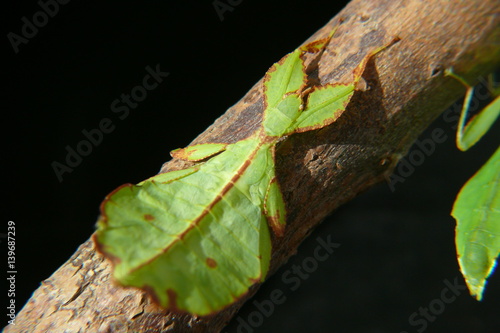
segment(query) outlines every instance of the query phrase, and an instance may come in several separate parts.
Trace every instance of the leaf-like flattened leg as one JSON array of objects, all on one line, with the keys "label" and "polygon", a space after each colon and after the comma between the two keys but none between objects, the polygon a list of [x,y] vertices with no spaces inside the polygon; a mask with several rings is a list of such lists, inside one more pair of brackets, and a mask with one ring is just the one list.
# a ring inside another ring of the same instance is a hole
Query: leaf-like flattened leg
[{"label": "leaf-like flattened leg", "polygon": [[332,30],[328,37],[309,43],[283,57],[279,62],[274,64],[266,73],[264,79],[264,91],[266,106],[267,109],[275,107],[291,93],[296,92],[306,87],[307,79],[306,69],[302,55],[305,53],[315,53],[323,51],[337,29],[337,27]]},{"label": "leaf-like flattened leg", "polygon": [[341,22],[331,30],[330,34],[326,37],[312,42],[305,45],[301,47],[300,48],[301,51],[311,53],[316,53],[324,50],[332,38],[335,33],[342,22]]},{"label": "leaf-like flattened leg", "polygon": [[308,94],[306,106],[301,114],[297,118],[294,131],[299,133],[322,128],[331,124],[339,118],[345,110],[356,88],[356,86],[360,80],[368,62],[373,56],[398,41],[400,39],[396,38],[385,45],[373,50],[367,54],[353,71],[353,78],[351,82],[347,84],[334,83],[321,86],[314,86]]},{"label": "leaf-like flattened leg", "polygon": [[168,172],[156,175],[145,180],[137,184],[139,186],[143,185],[145,182],[150,181],[164,184],[169,183],[173,181],[178,180],[185,177],[190,175],[198,171],[200,166],[196,165],[189,168],[178,170]]},{"label": "leaf-like flattened leg", "polygon": [[273,231],[276,236],[282,237],[284,233],[286,221],[286,212],[285,205],[279,185],[276,177],[273,177],[270,182],[267,190],[265,199],[264,204],[264,211],[269,224]]},{"label": "leaf-like flattened leg", "polygon": [[213,156],[225,150],[228,144],[225,143],[208,143],[204,144],[200,144],[177,149],[174,150],[170,153],[173,158],[182,159],[180,160],[195,162],[203,160]]},{"label": "leaf-like flattened leg", "polygon": [[348,85],[333,84],[314,88],[308,97],[307,106],[303,112],[298,117],[295,124],[295,132],[297,133],[304,132],[324,127],[336,121],[343,113],[354,92],[355,87],[355,83]]}]

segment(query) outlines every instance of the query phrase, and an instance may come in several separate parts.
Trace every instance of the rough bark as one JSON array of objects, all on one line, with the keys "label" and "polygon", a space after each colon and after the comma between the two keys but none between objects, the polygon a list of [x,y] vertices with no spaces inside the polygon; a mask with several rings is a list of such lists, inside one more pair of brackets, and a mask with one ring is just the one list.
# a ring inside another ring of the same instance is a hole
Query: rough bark
[{"label": "rough bark", "polygon": [[[289,212],[286,234],[282,239],[273,239],[271,274],[296,252],[298,246],[314,227],[336,208],[374,184],[388,178],[397,162],[406,152],[416,138],[435,118],[465,91],[457,81],[443,76],[443,70],[452,66],[472,84],[500,64],[500,4],[497,0],[463,1],[370,1],[354,0],[328,24],[308,40],[312,41],[325,36],[340,19],[344,20],[321,61],[319,77],[323,83],[346,79],[365,54],[375,47],[383,45],[397,35],[401,41],[378,54],[364,72],[366,87],[356,93],[343,116],[334,124],[321,130],[291,136],[279,146],[277,171]],[[219,332],[240,307],[257,289],[259,285],[254,286],[248,296],[241,302],[212,317],[202,318],[173,314],[155,306],[145,294],[139,290],[117,287],[112,283],[110,265],[95,249],[90,239],[60,268],[38,288],[17,317],[15,326],[8,326],[4,332]],[[258,84],[193,142],[234,142],[252,133],[260,123],[262,108],[262,94]],[[181,161],[170,161],[164,165],[162,171],[178,169],[184,166]]]}]

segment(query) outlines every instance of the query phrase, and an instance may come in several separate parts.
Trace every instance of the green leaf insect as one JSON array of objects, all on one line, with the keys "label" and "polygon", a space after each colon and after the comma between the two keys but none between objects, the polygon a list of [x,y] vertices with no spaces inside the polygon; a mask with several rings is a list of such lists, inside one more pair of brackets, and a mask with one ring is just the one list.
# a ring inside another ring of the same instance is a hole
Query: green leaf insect
[{"label": "green leaf insect", "polygon": [[454,204],[452,215],[457,221],[456,234],[456,242],[458,259],[461,271],[464,276],[470,292],[479,302],[482,298],[487,279],[493,272],[496,265],[496,259],[500,253],[500,149],[498,148],[494,155],[489,160],[462,188]]},{"label": "green leaf insect", "polygon": [[500,91],[495,90],[492,83],[490,83],[491,88],[490,90],[496,98],[484,108],[466,124],[466,122],[469,106],[474,93],[474,87],[470,86],[465,80],[458,75],[454,73],[452,68],[445,70],[445,74],[456,79],[464,85],[467,89],[458,125],[456,139],[456,144],[459,149],[463,151],[467,150],[479,141],[489,129],[500,115]]},{"label": "green leaf insect", "polygon": [[318,61],[334,32],[329,37],[308,44],[287,55],[269,69],[263,80],[264,108],[262,124],[249,138],[230,144],[220,143],[200,144],[172,151],[172,157],[199,163],[186,169],[159,174],[136,185],[126,184],[113,191],[103,201],[94,241],[99,251],[113,262],[113,278],[121,285],[136,287],[146,291],[156,303],[172,311],[203,316],[213,314],[241,299],[255,283],[262,282],[268,273],[271,253],[271,233],[280,238],[285,232],[286,210],[281,191],[275,175],[275,145],[288,135],[322,128],[336,121],[343,113],[353,94],[368,61],[380,48],[366,55],[355,69],[351,83],[313,84],[308,75],[312,69],[305,65],[305,53],[315,53]]}]

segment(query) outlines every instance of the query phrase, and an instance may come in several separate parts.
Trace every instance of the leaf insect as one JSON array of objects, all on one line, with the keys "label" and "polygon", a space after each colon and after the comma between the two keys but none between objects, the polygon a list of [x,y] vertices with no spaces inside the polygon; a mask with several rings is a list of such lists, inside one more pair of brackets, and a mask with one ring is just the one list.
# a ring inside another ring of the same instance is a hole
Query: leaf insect
[{"label": "leaf insect", "polygon": [[113,262],[113,278],[121,285],[135,287],[146,291],[161,306],[170,310],[204,316],[213,314],[241,299],[255,283],[262,282],[268,273],[271,254],[271,232],[277,237],[283,237],[286,225],[286,208],[275,172],[275,147],[277,142],[292,134],[323,128],[335,122],[346,109],[369,59],[388,45],[377,49],[366,55],[354,70],[351,82],[319,85],[309,77],[304,54],[311,53],[320,58],[336,29],[328,37],[309,43],[288,54],[268,70],[263,79],[264,105],[263,119],[259,128],[247,138],[231,144],[211,142],[172,151],[172,157],[198,163],[186,169],[159,174],[136,185],[125,184],[110,193],[103,201],[94,241],[99,251]]}]

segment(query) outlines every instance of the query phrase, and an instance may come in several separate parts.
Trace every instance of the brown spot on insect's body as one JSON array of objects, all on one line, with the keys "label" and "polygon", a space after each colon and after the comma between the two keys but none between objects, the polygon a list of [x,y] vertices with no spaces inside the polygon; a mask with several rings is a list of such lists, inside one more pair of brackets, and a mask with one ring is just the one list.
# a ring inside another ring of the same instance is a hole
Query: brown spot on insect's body
[{"label": "brown spot on insect's body", "polygon": [[285,225],[280,223],[280,218],[279,209],[274,216],[268,216],[268,220],[271,227],[275,235],[280,238],[283,237],[284,233]]},{"label": "brown spot on insect's body", "polygon": [[212,258],[207,258],[206,261],[207,266],[211,268],[213,268],[217,267],[217,262]]}]

